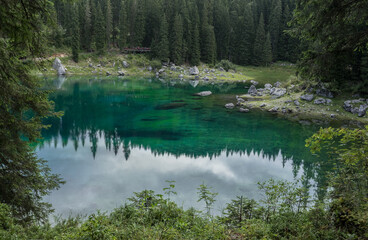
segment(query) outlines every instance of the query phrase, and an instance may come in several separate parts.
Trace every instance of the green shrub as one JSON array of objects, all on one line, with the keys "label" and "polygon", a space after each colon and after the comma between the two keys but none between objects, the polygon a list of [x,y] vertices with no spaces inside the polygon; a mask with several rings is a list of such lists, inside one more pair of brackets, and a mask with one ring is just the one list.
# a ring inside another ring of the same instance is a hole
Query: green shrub
[{"label": "green shrub", "polygon": [[229,71],[230,69],[235,70],[235,65],[228,60],[221,60],[220,62],[216,64],[216,68],[218,68],[222,67],[224,70]]}]

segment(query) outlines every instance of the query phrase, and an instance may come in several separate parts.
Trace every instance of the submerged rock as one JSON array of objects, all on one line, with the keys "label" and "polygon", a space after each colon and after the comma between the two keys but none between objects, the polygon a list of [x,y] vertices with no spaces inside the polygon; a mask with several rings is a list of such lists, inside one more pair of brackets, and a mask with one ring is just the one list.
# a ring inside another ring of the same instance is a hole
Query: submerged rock
[{"label": "submerged rock", "polygon": [[196,94],[198,96],[209,96],[213,93],[210,91],[203,91]]},{"label": "submerged rock", "polygon": [[167,110],[179,108],[184,106],[188,104],[180,102],[179,102],[172,102],[174,103],[163,104],[155,107],[156,110]]},{"label": "submerged rock", "polygon": [[240,108],[239,111],[245,113],[249,112],[250,110],[246,108]]},{"label": "submerged rock", "polygon": [[230,109],[232,109],[236,106],[232,103],[227,103],[229,104],[225,104],[225,108]]},{"label": "submerged rock", "polygon": [[58,75],[65,75],[66,73],[66,69],[62,64],[59,58],[56,57],[53,64],[53,68],[57,71]]}]

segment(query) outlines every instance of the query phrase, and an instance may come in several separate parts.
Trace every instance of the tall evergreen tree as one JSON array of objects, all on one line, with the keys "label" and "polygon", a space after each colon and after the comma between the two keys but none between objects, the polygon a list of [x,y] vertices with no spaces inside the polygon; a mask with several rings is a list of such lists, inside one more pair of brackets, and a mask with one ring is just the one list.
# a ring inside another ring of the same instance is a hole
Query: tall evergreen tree
[{"label": "tall evergreen tree", "polygon": [[107,47],[109,47],[111,42],[111,37],[113,30],[113,18],[111,6],[111,2],[110,0],[106,0],[106,5],[105,22],[105,28],[106,34],[105,32],[106,39],[106,43]]},{"label": "tall evergreen tree", "polygon": [[259,21],[257,28],[256,35],[254,43],[253,54],[253,64],[257,66],[266,64],[265,63],[264,48],[264,44],[266,40],[266,36],[264,27],[264,23],[263,12],[260,16]]},{"label": "tall evergreen tree", "polygon": [[177,14],[175,17],[173,25],[172,41],[171,46],[171,60],[177,64],[182,64],[183,60],[183,24],[181,15]]},{"label": "tall evergreen tree", "polygon": [[199,31],[200,21],[199,16],[198,9],[196,4],[192,4],[191,8],[192,28],[192,36],[190,42],[190,47],[189,51],[190,57],[190,64],[194,66],[199,65],[200,63],[200,59],[201,55],[200,50],[200,36]]},{"label": "tall evergreen tree", "polygon": [[76,7],[72,8],[72,21],[73,25],[72,30],[72,57],[75,62],[77,62],[79,61],[79,57],[80,39],[79,23],[78,8],[75,6]]},{"label": "tall evergreen tree", "polygon": [[250,8],[248,4],[245,7],[243,16],[240,20],[239,27],[240,25],[240,34],[238,35],[240,39],[237,41],[239,42],[238,49],[238,57],[237,59],[239,64],[245,65],[249,65],[252,63],[253,53],[253,44],[252,44],[254,40],[254,27],[253,16]]},{"label": "tall evergreen tree", "polygon": [[[12,215],[16,220],[28,223],[35,221],[39,222],[48,220],[48,215],[51,211],[51,204],[45,202],[45,196],[59,187],[61,180],[58,176],[52,173],[45,160],[39,159],[30,142],[35,142],[41,138],[41,130],[46,127],[42,123],[43,119],[56,116],[52,110],[52,102],[48,100],[48,94],[41,85],[41,79],[32,75],[28,66],[24,63],[23,59],[42,55],[45,41],[44,34],[44,24],[52,21],[48,11],[52,6],[50,1],[41,0],[23,1],[12,0],[1,3],[0,12],[0,61],[0,164],[0,202],[11,207]],[[2,210],[1,236],[6,238],[12,236],[5,233],[13,223],[6,222],[7,214]]]},{"label": "tall evergreen tree", "polygon": [[145,14],[143,8],[143,4],[139,4],[137,8],[136,18],[135,19],[134,24],[134,28],[132,34],[132,40],[131,44],[134,46],[142,46],[145,34]]},{"label": "tall evergreen tree", "polygon": [[213,64],[215,60],[216,56],[216,42],[214,30],[214,27],[209,24],[208,15],[208,2],[209,1],[205,0],[203,4],[202,10],[201,25],[201,56],[202,60],[206,63]]},{"label": "tall evergreen tree", "polygon": [[270,33],[267,33],[266,40],[264,43],[263,52],[264,50],[263,57],[264,55],[264,60],[263,60],[265,65],[269,65],[272,61],[273,58],[272,53],[271,38]]},{"label": "tall evergreen tree", "polygon": [[119,24],[118,28],[119,30],[119,34],[118,45],[121,50],[126,46],[127,42],[128,27],[128,23],[126,9],[126,4],[125,0],[122,0],[119,12]]},{"label": "tall evergreen tree", "polygon": [[85,5],[84,18],[84,29],[82,38],[82,42],[83,48],[89,51],[91,50],[92,32],[92,26],[91,11],[90,0],[87,0]]},{"label": "tall evergreen tree", "polygon": [[278,48],[278,43],[280,34],[280,30],[282,11],[282,7],[281,0],[273,0],[272,4],[272,8],[269,23],[269,31],[271,39],[273,57],[276,59],[277,58]]},{"label": "tall evergreen tree", "polygon": [[101,7],[99,3],[98,3],[97,7],[96,16],[96,20],[94,30],[95,28],[95,41],[96,49],[100,55],[101,54],[104,53],[105,43],[106,37],[105,25]]},{"label": "tall evergreen tree", "polygon": [[155,56],[162,61],[167,61],[169,57],[170,53],[169,47],[168,30],[168,24],[166,19],[166,15],[164,14],[161,20],[160,29],[160,33],[157,41],[154,41],[152,48],[154,56]]},{"label": "tall evergreen tree", "polygon": [[228,9],[226,5],[224,0],[219,0],[214,2],[214,29],[216,38],[217,50],[217,58],[220,59],[227,59],[229,56],[229,52],[230,30],[230,21]]}]

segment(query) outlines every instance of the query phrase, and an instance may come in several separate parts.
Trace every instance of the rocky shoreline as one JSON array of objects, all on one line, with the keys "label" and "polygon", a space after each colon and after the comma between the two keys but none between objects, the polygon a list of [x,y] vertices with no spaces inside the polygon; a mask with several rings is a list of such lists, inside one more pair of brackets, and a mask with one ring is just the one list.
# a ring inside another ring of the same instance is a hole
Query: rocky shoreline
[{"label": "rocky shoreline", "polygon": [[[367,113],[368,107],[368,99],[361,98],[357,95],[352,96],[351,99],[342,99],[337,97],[322,84],[316,86],[302,91],[297,86],[293,85],[286,87],[284,82],[267,83],[260,87],[261,84],[254,80],[249,80],[242,72],[237,73],[233,70],[226,71],[222,67],[216,68],[202,68],[201,71],[198,67],[176,66],[173,64],[165,63],[159,68],[155,68],[148,66],[140,70],[146,74],[160,78],[166,77],[192,80],[196,82],[202,81],[212,83],[227,81],[237,81],[248,82],[251,84],[249,88],[244,90],[245,94],[240,96],[235,96],[234,102],[225,103],[225,108],[230,109],[236,109],[240,112],[247,113],[255,110],[266,111],[294,121],[298,121],[304,124],[315,123],[330,123],[334,121],[341,121],[346,122],[350,125],[356,125],[360,126],[368,123]],[[115,73],[105,70],[105,75],[130,76],[129,69],[132,66],[126,61],[122,61],[121,67],[117,67]],[[58,75],[67,75],[67,70],[57,57],[52,65]],[[90,73],[95,74],[103,75],[103,66],[100,64],[95,65],[90,63],[87,68],[95,69]],[[196,94],[203,97],[211,95],[211,91],[206,91]],[[235,74],[237,79],[234,79]]]},{"label": "rocky shoreline", "polygon": [[225,104],[225,108],[230,109],[237,108],[239,112],[247,113],[253,110],[259,110],[273,113],[291,120],[296,120],[303,124],[309,124],[313,123],[326,124],[339,121],[346,125],[354,125],[361,126],[368,123],[367,113],[368,105],[368,99],[361,98],[357,95],[353,96],[351,100],[342,99],[334,96],[334,94],[322,85],[317,86],[314,88],[310,88],[305,91],[299,91],[296,86],[292,85],[286,88],[282,83],[277,82],[273,85],[268,83],[262,88],[257,88],[258,83],[251,80],[251,85],[246,94],[239,96],[235,96],[235,102]]}]

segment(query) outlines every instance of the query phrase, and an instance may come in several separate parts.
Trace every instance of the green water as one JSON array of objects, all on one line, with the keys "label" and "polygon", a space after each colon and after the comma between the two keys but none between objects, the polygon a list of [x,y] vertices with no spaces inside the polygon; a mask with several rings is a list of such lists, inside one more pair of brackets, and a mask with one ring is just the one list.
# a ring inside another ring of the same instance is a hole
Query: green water
[{"label": "green water", "polygon": [[[53,172],[60,173],[67,182],[61,189],[52,193],[46,200],[52,203],[58,214],[90,213],[97,209],[110,210],[125,201],[135,191],[150,189],[160,192],[166,185],[165,180],[175,180],[178,194],[174,200],[185,207],[194,205],[199,208],[204,207],[196,201],[196,188],[204,182],[219,192],[216,207],[218,211],[237,194],[259,199],[260,194],[257,189],[257,182],[271,178],[292,180],[301,176],[306,178],[305,184],[320,185],[323,181],[324,172],[318,160],[313,157],[305,147],[305,139],[311,136],[318,128],[317,126],[306,126],[279,118],[269,113],[254,111],[247,113],[239,113],[237,109],[229,110],[224,108],[224,103],[235,102],[235,95],[245,94],[246,90],[243,83],[228,83],[216,84],[200,82],[173,80],[116,78],[72,77],[45,81],[48,87],[56,89],[51,98],[55,103],[56,110],[65,112],[62,119],[50,119],[46,122],[52,126],[43,132],[44,141],[39,144],[37,151],[39,156],[47,160]],[[213,95],[206,97],[198,97],[193,94],[207,90],[212,91]]]}]

